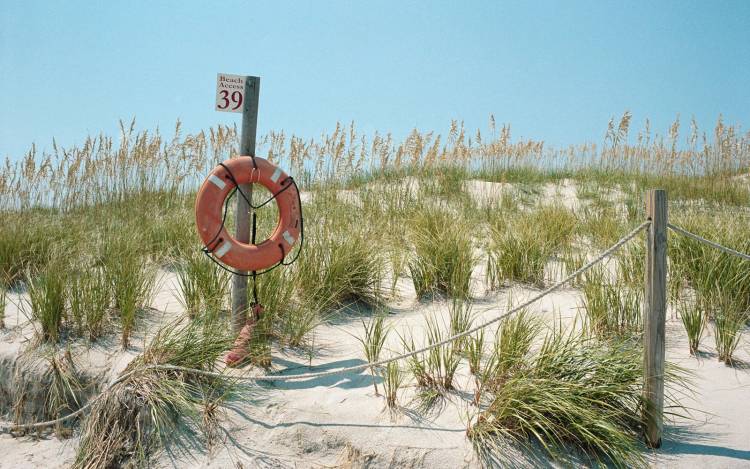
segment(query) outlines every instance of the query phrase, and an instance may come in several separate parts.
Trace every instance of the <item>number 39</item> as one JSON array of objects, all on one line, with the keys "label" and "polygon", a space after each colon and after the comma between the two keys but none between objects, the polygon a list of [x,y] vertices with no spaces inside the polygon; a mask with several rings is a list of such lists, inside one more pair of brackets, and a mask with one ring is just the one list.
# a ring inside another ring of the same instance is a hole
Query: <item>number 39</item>
[{"label": "number 39", "polygon": [[235,91],[230,94],[228,90],[221,90],[220,92],[221,98],[220,98],[223,103],[218,105],[218,109],[226,109],[230,106],[230,102],[235,105],[230,109],[236,110],[242,105],[243,99],[242,93],[239,91]]}]

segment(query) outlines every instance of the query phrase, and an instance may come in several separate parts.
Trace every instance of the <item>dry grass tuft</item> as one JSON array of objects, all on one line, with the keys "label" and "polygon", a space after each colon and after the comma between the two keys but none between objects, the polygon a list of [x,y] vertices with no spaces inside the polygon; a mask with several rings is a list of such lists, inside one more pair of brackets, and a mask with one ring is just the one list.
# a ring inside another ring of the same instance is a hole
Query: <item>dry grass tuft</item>
[{"label": "dry grass tuft", "polygon": [[236,384],[230,377],[212,378],[186,372],[148,368],[151,365],[172,365],[203,370],[211,370],[219,357],[231,344],[231,340],[215,321],[181,321],[161,328],[146,347],[143,353],[130,363],[114,386],[99,400],[94,403],[83,424],[74,468],[107,468],[133,464],[137,466],[147,465],[150,458],[160,449],[185,450],[202,440],[204,444],[213,444],[217,435],[217,410],[236,390]]}]

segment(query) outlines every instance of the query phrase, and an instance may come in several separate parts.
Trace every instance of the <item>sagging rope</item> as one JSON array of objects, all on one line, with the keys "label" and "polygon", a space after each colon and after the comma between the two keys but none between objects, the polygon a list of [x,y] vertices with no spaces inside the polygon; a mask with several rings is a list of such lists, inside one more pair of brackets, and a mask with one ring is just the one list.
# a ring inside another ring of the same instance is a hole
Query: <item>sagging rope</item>
[{"label": "sagging rope", "polygon": [[745,260],[750,260],[750,255],[746,254],[724,246],[695,234],[677,226],[671,224],[667,224],[668,228],[669,228],[678,233],[692,239],[703,243],[707,245],[720,250],[724,252],[741,258]]},{"label": "sagging rope", "polygon": [[[231,378],[239,380],[257,382],[292,381],[322,378],[336,375],[363,371],[415,356],[470,335],[511,315],[521,311],[542,298],[555,291],[601,262],[612,254],[650,225],[651,221],[646,221],[634,229],[609,248],[601,253],[590,262],[516,307],[492,319],[463,332],[455,334],[439,342],[402,354],[375,362],[338,369],[329,371],[290,375],[263,375],[257,376],[229,375],[225,373],[194,369],[171,365],[149,365],[136,371],[145,371],[150,369],[182,372],[200,376],[215,378]],[[136,372],[132,371],[120,377],[112,383],[108,387],[78,410],[66,416],[50,421],[31,424],[24,424],[0,423],[0,430],[5,431],[43,428],[58,424],[76,417],[90,407],[114,387]]]}]

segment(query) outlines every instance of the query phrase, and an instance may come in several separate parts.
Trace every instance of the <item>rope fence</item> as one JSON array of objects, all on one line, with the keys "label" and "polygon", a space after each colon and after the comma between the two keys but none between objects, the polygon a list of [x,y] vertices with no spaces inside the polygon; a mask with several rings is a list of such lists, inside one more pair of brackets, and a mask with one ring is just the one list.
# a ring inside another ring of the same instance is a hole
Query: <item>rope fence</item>
[{"label": "rope fence", "polygon": [[728,254],[736,256],[741,258],[745,260],[750,260],[750,255],[746,254],[724,246],[715,242],[702,237],[672,224],[668,224],[667,227],[675,232],[724,252]]},{"label": "rope fence", "polygon": [[[412,351],[374,362],[327,371],[287,375],[253,375],[227,373],[188,368],[172,365],[149,365],[139,370],[131,371],[120,376],[111,383],[101,392],[76,411],[54,420],[27,424],[17,424],[6,422],[0,422],[0,431],[11,431],[32,430],[50,427],[78,417],[115,387],[137,372],[152,370],[175,371],[211,378],[229,378],[251,382],[275,382],[308,380],[359,372],[416,356],[473,334],[483,329],[525,309],[542,298],[558,290],[572,280],[583,274],[613,254],[650,225],[651,221],[646,221],[634,229],[609,248],[602,252],[591,261],[517,306],[500,315],[463,332],[455,334],[441,341]],[[677,233],[744,260],[750,260],[750,255],[727,247],[672,224],[667,224],[668,228]]]},{"label": "rope fence", "polygon": [[651,221],[646,221],[635,228],[610,247],[598,255],[591,261],[552,285],[543,290],[521,304],[498,316],[463,332],[452,335],[441,341],[415,350],[375,362],[327,371],[288,375],[233,375],[228,373],[194,369],[171,365],[149,365],[139,370],[135,370],[120,376],[96,396],[75,412],[54,420],[28,424],[17,424],[6,422],[0,422],[0,431],[9,431],[30,430],[50,427],[74,418],[82,414],[114,387],[135,373],[150,370],[177,371],[212,378],[223,378],[230,377],[242,381],[261,382],[293,381],[314,379],[359,372],[416,356],[454,341],[471,335],[507,317],[519,312],[548,295],[554,292],[608,258],[650,225]]}]

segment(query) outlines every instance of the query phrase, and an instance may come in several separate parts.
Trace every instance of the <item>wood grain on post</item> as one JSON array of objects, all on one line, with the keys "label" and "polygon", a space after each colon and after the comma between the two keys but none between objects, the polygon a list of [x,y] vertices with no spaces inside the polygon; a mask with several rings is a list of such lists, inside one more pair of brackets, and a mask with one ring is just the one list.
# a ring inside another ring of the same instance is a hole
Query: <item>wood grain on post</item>
[{"label": "wood grain on post", "polygon": [[667,256],[667,226],[668,220],[667,195],[665,190],[649,190],[646,199],[646,213],[651,222],[648,231],[646,255],[645,284],[644,331],[644,411],[643,418],[646,443],[653,448],[660,448],[663,425],[665,350],[665,326],[667,297],[666,292]]},{"label": "wood grain on post", "polygon": [[[241,156],[255,156],[260,81],[260,77],[247,77],[245,84],[241,134],[239,152]],[[248,278],[240,275],[234,275],[232,281],[232,324],[234,335],[238,334],[246,322],[248,307],[247,288]],[[250,243],[250,214],[251,208],[243,197],[237,194],[236,215],[236,224],[235,237],[238,242],[245,243]],[[252,200],[252,184],[242,184],[238,187]]]}]

